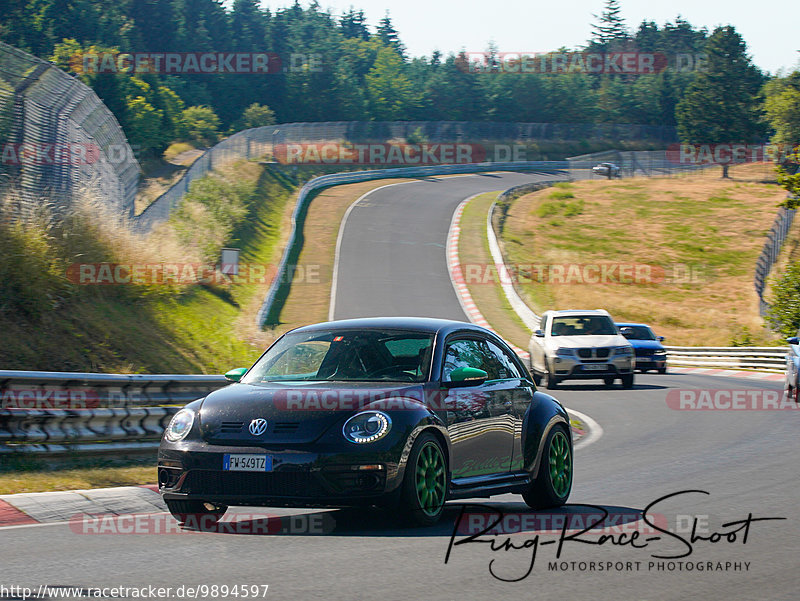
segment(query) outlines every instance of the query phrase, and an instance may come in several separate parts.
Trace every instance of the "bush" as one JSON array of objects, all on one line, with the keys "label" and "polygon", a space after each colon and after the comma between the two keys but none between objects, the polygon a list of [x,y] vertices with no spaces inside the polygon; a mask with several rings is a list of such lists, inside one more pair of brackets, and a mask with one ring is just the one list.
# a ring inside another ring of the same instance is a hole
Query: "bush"
[{"label": "bush", "polygon": [[181,132],[183,136],[207,146],[211,146],[219,140],[219,132],[220,120],[211,108],[207,106],[192,106],[182,111],[181,118]]},{"label": "bush", "polygon": [[767,317],[773,328],[780,332],[785,337],[795,336],[800,328],[800,262],[792,262],[786,269],[772,284],[772,301]]}]

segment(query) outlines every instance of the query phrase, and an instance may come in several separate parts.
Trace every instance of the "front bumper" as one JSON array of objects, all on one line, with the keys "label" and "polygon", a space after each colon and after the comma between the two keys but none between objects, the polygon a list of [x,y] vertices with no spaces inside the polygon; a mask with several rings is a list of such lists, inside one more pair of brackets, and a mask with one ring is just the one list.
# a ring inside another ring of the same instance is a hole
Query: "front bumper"
[{"label": "front bumper", "polygon": [[632,356],[614,356],[605,361],[582,361],[579,357],[569,356],[556,356],[550,359],[550,364],[556,376],[560,379],[600,379],[610,377],[617,377],[633,373],[634,363]]},{"label": "front bumper", "polygon": [[[400,454],[385,450],[380,453],[362,450],[322,449],[317,445],[314,450],[213,445],[194,441],[161,446],[158,456],[158,472],[159,490],[166,500],[198,500],[229,505],[286,506],[309,506],[318,507],[378,504],[398,490],[402,477],[400,467]],[[272,458],[272,470],[267,472],[223,471],[223,458],[225,454],[266,454]]]},{"label": "front bumper", "polygon": [[667,365],[666,355],[659,356],[657,355],[645,355],[647,356],[636,357],[636,369],[664,369]]}]

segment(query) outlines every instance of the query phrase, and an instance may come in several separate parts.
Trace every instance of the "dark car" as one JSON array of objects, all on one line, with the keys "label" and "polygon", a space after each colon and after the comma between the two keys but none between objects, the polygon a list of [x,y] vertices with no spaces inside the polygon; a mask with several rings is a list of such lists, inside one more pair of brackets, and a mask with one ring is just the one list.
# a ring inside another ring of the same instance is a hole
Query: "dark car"
[{"label": "dark car", "polygon": [[648,325],[639,323],[615,323],[622,334],[631,344],[634,348],[636,368],[644,373],[652,369],[662,374],[667,372],[667,351],[661,343],[666,339],[662,336],[656,336]]},{"label": "dark car", "polygon": [[526,368],[504,341],[490,331],[467,323],[423,318],[368,318],[325,323],[295,329],[277,340],[250,369],[238,369],[225,374],[234,383],[187,405],[174,416],[163,436],[158,455],[158,485],[171,513],[184,524],[189,516],[214,524],[231,505],[331,507],[373,505],[399,509],[409,522],[424,525],[438,521],[446,500],[518,492],[533,509],[565,504],[572,485],[572,440],[567,413],[556,399],[537,390]]}]

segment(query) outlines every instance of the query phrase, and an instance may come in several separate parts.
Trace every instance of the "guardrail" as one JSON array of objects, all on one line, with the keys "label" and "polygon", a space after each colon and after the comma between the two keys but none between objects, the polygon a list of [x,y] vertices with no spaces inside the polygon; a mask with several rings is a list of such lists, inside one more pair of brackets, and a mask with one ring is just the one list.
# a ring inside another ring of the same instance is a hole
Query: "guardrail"
[{"label": "guardrail", "polygon": [[292,216],[290,237],[285,248],[273,280],[256,318],[256,323],[258,327],[277,322],[278,312],[273,306],[280,292],[285,292],[292,279],[286,276],[288,268],[299,255],[298,239],[299,229],[298,224],[302,219],[314,192],[336,185],[356,183],[381,179],[425,177],[440,175],[501,171],[535,171],[554,172],[568,169],[570,164],[565,161],[539,161],[535,162],[504,162],[401,168],[383,169],[332,174],[316,177],[309,181],[300,189]]},{"label": "guardrail", "polygon": [[786,364],[787,347],[684,347],[666,346],[668,365],[681,366],[687,366],[754,369],[783,371]]},{"label": "guardrail", "polygon": [[162,433],[174,413],[183,405],[227,384],[222,375],[132,375],[0,370],[0,454],[19,452],[45,452],[51,455],[69,453],[115,453],[152,452],[158,445]]}]

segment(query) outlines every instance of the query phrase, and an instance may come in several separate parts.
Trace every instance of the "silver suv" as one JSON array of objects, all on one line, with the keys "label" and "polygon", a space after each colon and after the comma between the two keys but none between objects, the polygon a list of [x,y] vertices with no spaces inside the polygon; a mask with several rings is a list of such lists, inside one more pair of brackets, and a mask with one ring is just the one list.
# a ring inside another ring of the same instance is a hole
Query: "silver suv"
[{"label": "silver suv", "polygon": [[532,374],[538,385],[545,376],[547,389],[553,389],[564,379],[602,379],[606,386],[611,386],[618,377],[624,388],[633,388],[635,360],[633,347],[620,333],[609,313],[604,310],[567,310],[563,311],[547,311],[542,315],[540,328],[531,338],[529,347]]}]

